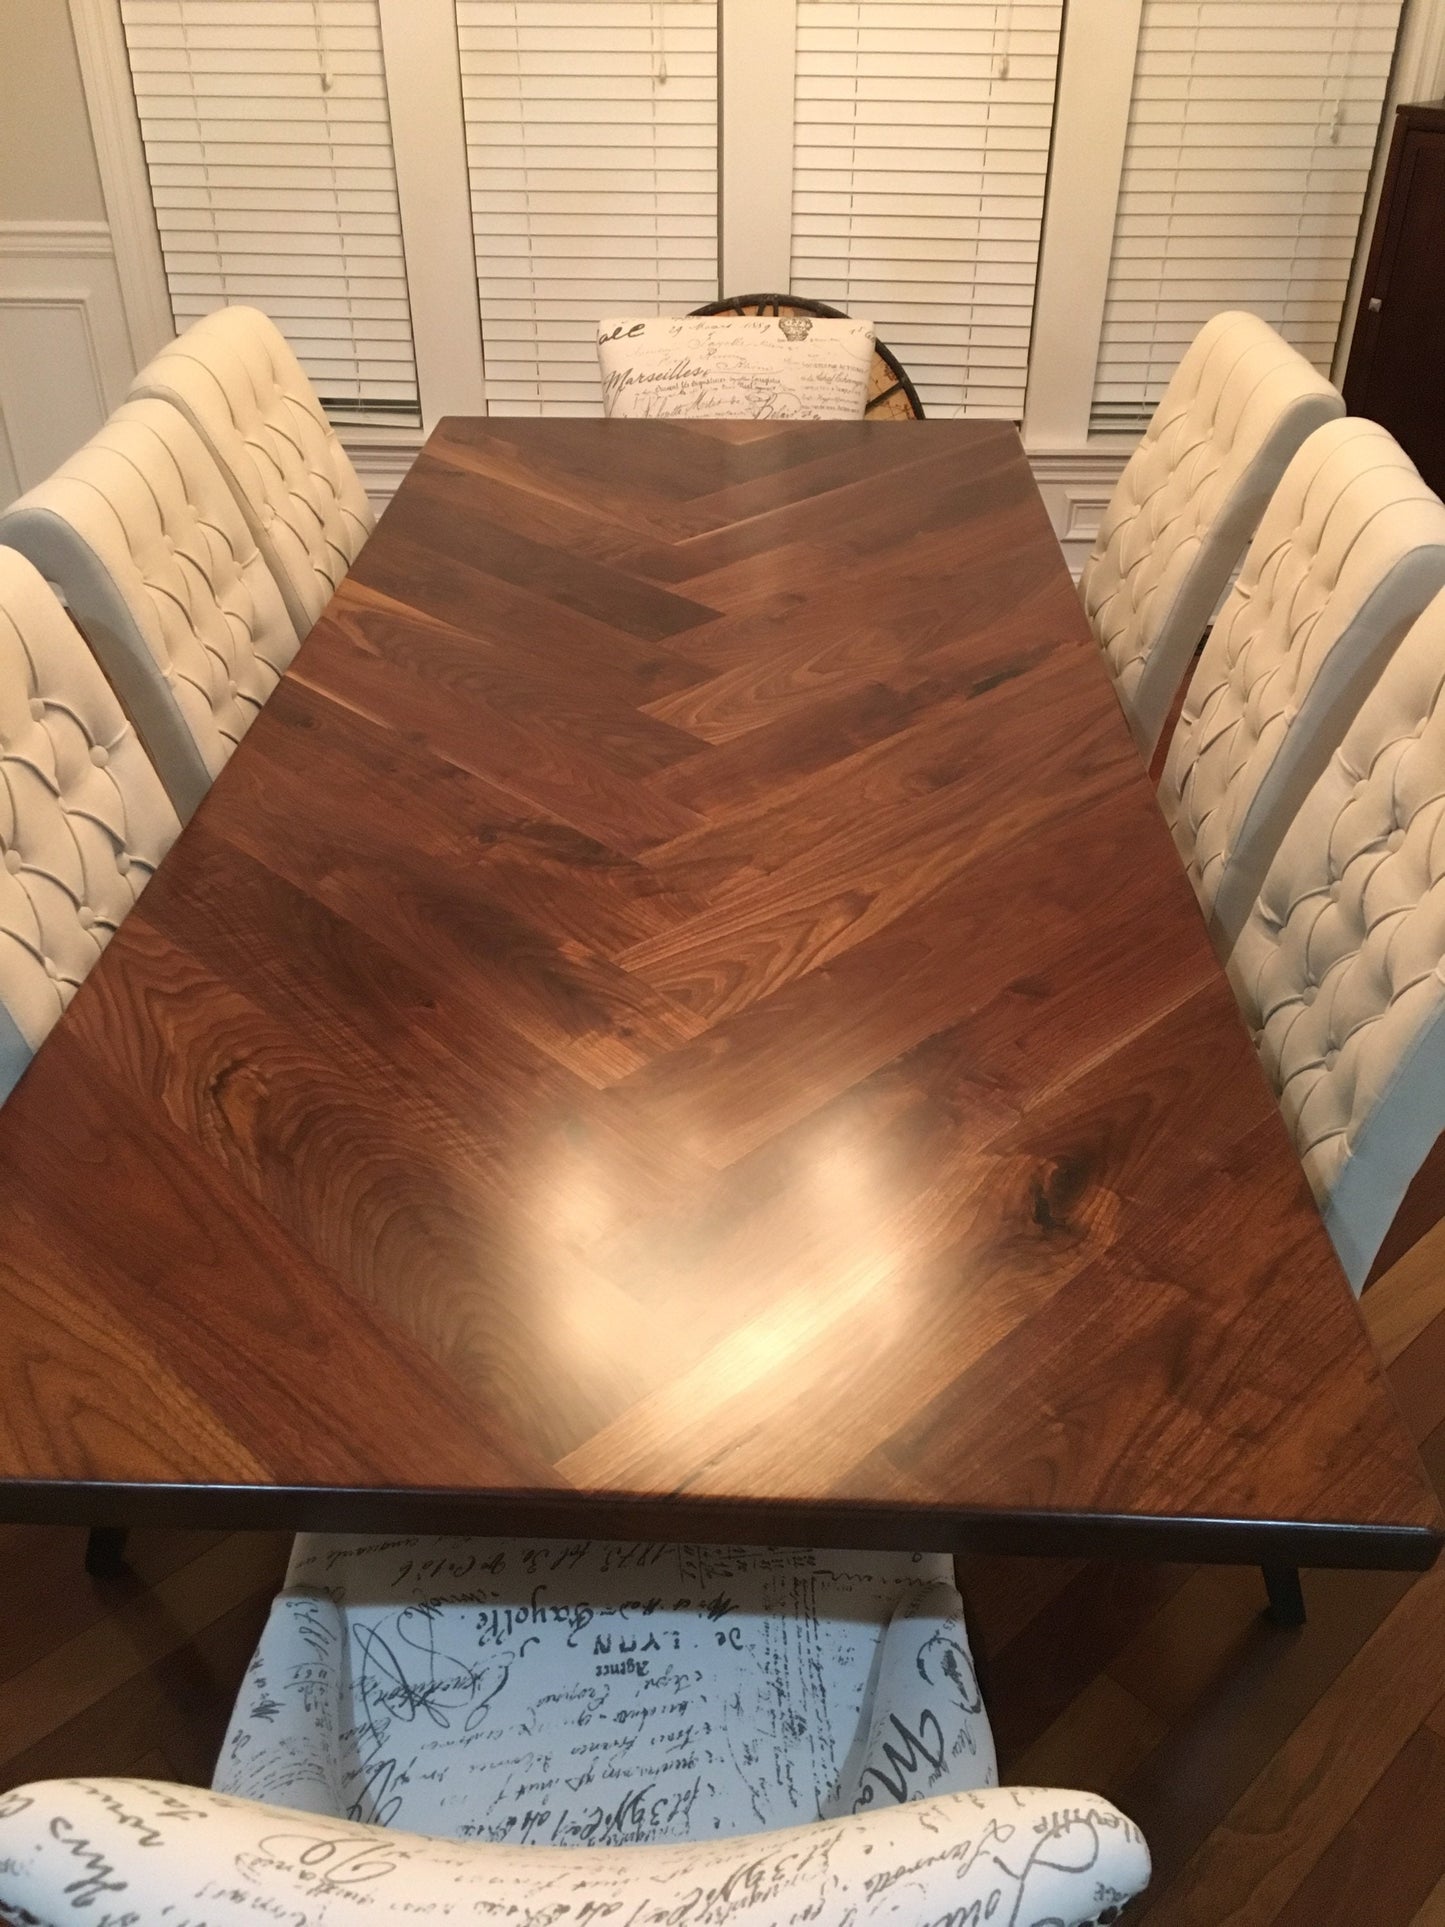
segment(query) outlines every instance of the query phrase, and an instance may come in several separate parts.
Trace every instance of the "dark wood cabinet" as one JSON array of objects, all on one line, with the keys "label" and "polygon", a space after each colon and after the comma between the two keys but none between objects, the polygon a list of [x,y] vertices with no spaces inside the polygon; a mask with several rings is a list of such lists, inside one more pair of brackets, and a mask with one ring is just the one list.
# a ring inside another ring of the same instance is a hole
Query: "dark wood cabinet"
[{"label": "dark wood cabinet", "polygon": [[1400,441],[1432,488],[1445,495],[1445,102],[1399,106],[1343,389],[1350,413],[1378,421]]}]

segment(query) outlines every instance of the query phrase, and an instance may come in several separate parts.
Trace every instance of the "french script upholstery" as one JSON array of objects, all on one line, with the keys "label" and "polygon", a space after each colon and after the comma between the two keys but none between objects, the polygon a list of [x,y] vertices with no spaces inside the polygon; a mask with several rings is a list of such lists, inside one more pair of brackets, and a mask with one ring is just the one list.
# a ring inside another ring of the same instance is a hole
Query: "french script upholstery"
[{"label": "french script upholstery", "polygon": [[[353,1540],[303,1535],[238,1701],[213,1781],[217,1791],[423,1832],[543,1845],[610,1844],[717,1836],[816,1820],[881,1800],[989,1785],[997,1773],[949,1559],[900,1554],[547,1540]],[[895,1728],[869,1748],[874,1702],[936,1740],[900,1782],[880,1750]],[[548,1817],[516,1831],[526,1809]],[[317,1694],[329,1694],[326,1718],[316,1719]],[[430,1717],[414,1719],[414,1699],[425,1701]]]},{"label": "french script upholstery", "polygon": [[74,1927],[80,1922],[239,1927],[270,1921],[300,1927],[415,1927],[418,1921],[514,1922],[524,1927],[593,1927],[607,1919],[633,1927],[916,1927],[922,1923],[1008,1927],[1107,1927],[1148,1880],[1149,1860],[1140,1832],[1116,1809],[1090,1793],[1000,1787],[877,1808],[831,1822],[680,1844],[556,1848],[436,1839],[235,1799],[195,1787],[132,1779],[73,1779],[30,1784],[0,1797],[0,1912],[23,1927]]},{"label": "french script upholstery", "polygon": [[294,656],[298,639],[277,585],[207,448],[184,418],[160,400],[126,402],[84,447],[0,517],[0,539],[22,551],[58,586],[132,718],[181,816],[188,819]]},{"label": "french script upholstery", "polygon": [[160,398],[180,410],[202,438],[227,479],[258,546],[276,578],[298,637],[306,635],[355,559],[375,523],[375,515],[351,463],[292,350],[273,322],[259,310],[235,305],[205,316],[160,352],[134,378],[131,395]]},{"label": "french script upholstery", "polygon": [[1223,955],[1233,945],[1287,828],[1401,637],[1445,580],[1445,509],[1389,434],[1374,423],[1351,419],[1328,424],[1311,436],[1289,467],[1252,543],[1237,583],[1213,628],[1187,691],[1161,780],[1159,802]]},{"label": "french script upholstery", "polygon": [[1312,431],[1345,411],[1336,390],[1262,320],[1248,313],[1225,312],[1204,325],[1179,364],[1142,439],[1121,476],[1080,579],[1080,595],[1139,748],[1146,759],[1152,755],[1179,684],[1267,502],[1293,454]]},{"label": "french script upholstery", "polygon": [[0,548],[0,1098],[7,1094],[58,1019],[180,830],[179,821],[110,687],[54,594],[32,565],[12,549]]},{"label": "french script upholstery", "polygon": [[1228,972],[1347,1275],[1358,1292],[1417,1169],[1445,1127],[1445,594],[1437,595],[1401,644],[1288,830],[1228,962]]},{"label": "french script upholstery", "polygon": [[610,1915],[646,1927],[692,1922],[739,1927],[915,1927],[920,1920],[1010,1921],[1016,1927],[1079,1927],[1110,1922],[1149,1878],[1148,1850],[1134,1825],[1094,1795],[992,1786],[994,1754],[948,1559],[911,1555],[549,1540],[303,1538],[238,1700],[212,1792],[136,1781],[51,1781],[0,1798],[0,1911],[55,1927],[77,1906],[75,1828],[102,1858],[112,1918],[197,1919],[227,1927],[262,1916],[333,1927],[428,1918],[514,1918],[578,1927]]},{"label": "french script upholstery", "polygon": [[845,420],[864,416],[875,357],[874,329],[869,321],[790,314],[610,318],[598,323],[597,343],[605,415],[614,418]]}]

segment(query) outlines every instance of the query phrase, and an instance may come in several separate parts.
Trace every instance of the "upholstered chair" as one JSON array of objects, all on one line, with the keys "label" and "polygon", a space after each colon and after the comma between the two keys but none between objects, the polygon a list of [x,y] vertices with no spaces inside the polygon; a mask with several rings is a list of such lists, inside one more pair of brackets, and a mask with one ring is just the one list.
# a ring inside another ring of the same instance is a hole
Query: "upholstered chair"
[{"label": "upholstered chair", "polygon": [[297,636],[279,589],[206,446],[182,415],[158,400],[126,402],[84,447],[0,517],[0,540],[22,551],[60,590],[133,720],[182,820],[188,820],[296,652]]},{"label": "upholstered chair", "polygon": [[1309,439],[1291,464],[1268,510],[1191,679],[1165,764],[1158,799],[1222,954],[1228,951],[1244,923],[1286,829],[1405,631],[1445,581],[1445,508],[1384,428],[1352,418],[1328,424]]},{"label": "upholstered chair", "polygon": [[1205,324],[1183,357],[1114,492],[1079,583],[1084,606],[1139,749],[1151,759],[1180,683],[1255,528],[1291,457],[1313,430],[1344,412],[1344,403],[1333,387],[1263,321],[1248,313],[1226,312]]},{"label": "upholstered chair", "polygon": [[1445,598],[1442,593],[1410,629],[1289,828],[1228,962],[1229,974],[1345,1271],[1358,1292],[1414,1176],[1445,1127]]},{"label": "upholstered chair", "polygon": [[1087,1794],[996,1787],[993,1750],[948,1560],[895,1555],[551,1541],[304,1539],[240,1693],[211,1793],[128,1781],[60,1782],[23,1788],[0,1803],[0,1907],[48,1927],[69,1919],[78,1869],[66,1843],[82,1836],[116,1885],[104,1897],[116,1916],[203,1918],[212,1927],[283,1916],[338,1927],[364,1916],[381,1927],[426,1915],[582,1921],[607,1915],[658,1923],[704,1916],[764,1927],[805,1920],[912,1927],[920,1920],[1008,1920],[1020,1926],[1109,1922],[1148,1879],[1148,1854],[1136,1828],[1107,1803]]},{"label": "upholstered chair", "polygon": [[841,315],[817,316],[791,313],[741,315],[733,311],[685,316],[606,317],[598,325],[597,342],[604,414],[612,419],[765,420],[857,420],[865,415],[878,357],[872,323]]},{"label": "upholstered chair", "polygon": [[347,572],[374,525],[375,516],[350,461],[295,356],[275,324],[259,310],[235,305],[202,318],[140,370],[131,386],[131,396],[160,398],[180,411],[204,441],[223,472],[261,552],[278,583],[296,633],[304,638]]},{"label": "upholstered chair", "polygon": [[55,595],[30,563],[12,550],[0,548],[0,1099],[9,1094],[179,832],[180,823],[114,695]]}]

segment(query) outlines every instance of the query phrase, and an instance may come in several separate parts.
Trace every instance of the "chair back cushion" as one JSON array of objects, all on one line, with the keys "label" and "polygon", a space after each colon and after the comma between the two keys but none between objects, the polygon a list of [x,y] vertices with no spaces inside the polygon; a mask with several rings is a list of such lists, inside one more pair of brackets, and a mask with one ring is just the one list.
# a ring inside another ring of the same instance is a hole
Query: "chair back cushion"
[{"label": "chair back cushion", "polygon": [[1085,607],[1142,754],[1151,756],[1181,679],[1272,492],[1294,453],[1313,430],[1344,412],[1344,402],[1328,381],[1257,316],[1222,312],[1205,325],[1186,352],[1114,492],[1079,584]]},{"label": "chair back cushion", "polygon": [[862,418],[867,403],[874,352],[874,331],[869,321],[784,315],[607,319],[598,325],[598,352],[605,414],[615,418],[841,420]]},{"label": "chair back cushion", "polygon": [[1359,1290],[1410,1183],[1445,1126],[1445,593],[1413,625],[1289,829],[1229,961],[1230,977],[1348,1276]]},{"label": "chair back cushion", "polygon": [[216,1790],[445,1835],[544,1847],[713,1839],[994,1783],[994,1749],[946,1556],[554,1540],[302,1538],[238,1700],[215,1776]]},{"label": "chair back cushion", "polygon": [[126,402],[85,446],[0,518],[0,539],[23,551],[59,589],[132,717],[183,819],[191,814],[295,654],[298,638],[274,578],[209,451],[183,415],[157,399]]},{"label": "chair back cushion", "polygon": [[64,1009],[179,831],[179,821],[116,698],[53,592],[29,563],[12,550],[0,548],[0,1097],[7,1094]]},{"label": "chair back cushion", "polygon": [[1384,428],[1351,418],[1329,424],[1312,435],[1291,464],[1251,546],[1235,588],[1215,623],[1187,692],[1160,786],[1160,803],[1222,952],[1229,950],[1248,914],[1284,833],[1405,631],[1445,581],[1445,508]]},{"label": "chair back cushion", "polygon": [[369,501],[303,370],[278,328],[260,311],[237,305],[204,317],[158,354],[135,376],[130,395],[162,398],[184,414],[223,471],[264,558],[275,575],[297,634],[304,637],[351,566],[376,520]]}]

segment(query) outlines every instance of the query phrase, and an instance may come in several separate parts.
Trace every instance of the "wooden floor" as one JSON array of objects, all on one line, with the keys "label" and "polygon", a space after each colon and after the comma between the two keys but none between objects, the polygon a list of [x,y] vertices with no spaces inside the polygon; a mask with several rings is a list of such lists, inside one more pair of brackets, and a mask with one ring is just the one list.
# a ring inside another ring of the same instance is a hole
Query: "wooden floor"
[{"label": "wooden floor", "polygon": [[[1155,1883],[1133,1917],[1163,1927],[1445,1927],[1445,1562],[1427,1576],[1334,1572],[1306,1576],[1309,1625],[1287,1632],[1264,1622],[1258,1572],[1228,1568],[1075,1565],[995,1558],[970,1566],[967,1583],[989,1661],[988,1694],[1006,1780],[1100,1789],[1142,1824],[1155,1858]],[[55,1528],[0,1529],[0,1787],[54,1774],[142,1774],[205,1782],[243,1669],[283,1569],[284,1538],[137,1532],[130,1543],[132,1575],[98,1583],[82,1572],[83,1534]],[[1401,1406],[1438,1489],[1445,1493],[1445,1225],[1368,1292],[1365,1309]]]}]

